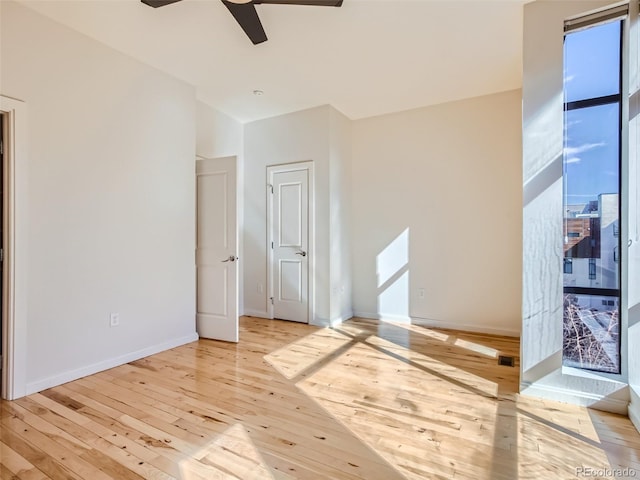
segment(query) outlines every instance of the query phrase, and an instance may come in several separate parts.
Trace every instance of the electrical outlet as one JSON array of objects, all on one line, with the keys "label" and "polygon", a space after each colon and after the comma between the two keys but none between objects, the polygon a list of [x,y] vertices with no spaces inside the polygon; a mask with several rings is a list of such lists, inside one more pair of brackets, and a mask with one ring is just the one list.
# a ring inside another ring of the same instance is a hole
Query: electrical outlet
[{"label": "electrical outlet", "polygon": [[425,297],[425,290],[424,288],[420,288],[419,290],[418,288],[418,296],[420,299],[424,299]]},{"label": "electrical outlet", "polygon": [[120,320],[119,313],[111,313],[110,316],[110,327],[114,327],[119,326],[120,322]]}]

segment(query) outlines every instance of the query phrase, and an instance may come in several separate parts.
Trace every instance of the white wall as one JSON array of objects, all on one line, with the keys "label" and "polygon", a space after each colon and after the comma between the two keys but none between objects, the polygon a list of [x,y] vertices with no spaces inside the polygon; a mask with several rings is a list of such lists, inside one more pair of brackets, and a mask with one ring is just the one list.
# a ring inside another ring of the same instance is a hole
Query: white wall
[{"label": "white wall", "polygon": [[[14,3],[3,1],[1,5],[0,93],[26,101],[28,116],[28,209],[17,213],[28,218],[27,317],[17,320],[27,324],[27,392],[35,391],[195,339],[194,186],[195,93],[191,87]],[[109,312],[120,313],[120,327],[109,328]]]},{"label": "white wall", "polygon": [[231,117],[198,100],[196,108],[197,120],[196,155],[206,158],[218,158],[232,156],[241,156],[243,148],[243,125]]},{"label": "white wall", "polygon": [[521,224],[521,145],[520,114],[521,96],[518,90],[356,121],[353,126],[352,217],[352,263],[354,284],[353,301],[355,315],[401,320],[410,317],[453,328],[518,335],[520,330]]},{"label": "white wall", "polygon": [[245,201],[244,236],[245,314],[267,317],[267,279],[266,166],[312,160],[314,164],[315,182],[315,248],[312,272],[314,279],[315,287],[312,297],[315,307],[312,323],[323,324],[339,321],[339,317],[334,316],[340,309],[331,307],[341,303],[341,285],[345,285],[345,301],[340,308],[350,314],[350,306],[347,294],[351,280],[346,269],[343,273],[340,284],[332,285],[331,256],[336,250],[343,256],[349,247],[339,244],[347,236],[338,231],[345,221],[341,216],[348,215],[348,211],[338,209],[335,196],[344,193],[345,185],[340,177],[346,168],[340,166],[349,162],[348,121],[329,106],[324,106],[245,124],[244,130]]},{"label": "white wall", "polygon": [[562,217],[563,81],[563,55],[564,21],[567,17],[591,10],[611,2],[586,0],[579,2],[569,1],[535,2],[526,4],[524,8],[523,142],[523,288],[521,352],[521,390],[525,393],[594,406],[623,413],[627,408],[628,394],[625,382],[609,380],[601,376],[584,372],[562,373],[562,288],[563,274]]},{"label": "white wall", "polygon": [[244,229],[243,223],[244,197],[243,193],[244,183],[244,168],[243,145],[244,132],[243,125],[231,117],[198,100],[196,110],[196,126],[197,130],[196,141],[196,155],[201,158],[219,158],[235,156],[237,160],[237,209],[238,249],[237,254],[240,264],[238,280],[238,289],[239,315],[243,315],[244,297],[243,298],[244,276],[243,233]]},{"label": "white wall", "polygon": [[330,112],[330,177],[329,181],[330,223],[330,240],[331,244],[330,267],[331,284],[330,301],[330,318],[333,322],[338,319],[345,320],[353,317],[352,304],[351,233],[351,226],[352,142],[352,122],[338,111],[332,108]]}]

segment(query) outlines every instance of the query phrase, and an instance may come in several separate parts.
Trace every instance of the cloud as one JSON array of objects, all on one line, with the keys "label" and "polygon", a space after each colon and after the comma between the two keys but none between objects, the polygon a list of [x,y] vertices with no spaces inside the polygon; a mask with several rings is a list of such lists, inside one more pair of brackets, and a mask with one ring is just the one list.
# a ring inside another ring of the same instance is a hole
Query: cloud
[{"label": "cloud", "polygon": [[575,155],[589,151],[598,148],[606,146],[606,142],[600,142],[598,143],[589,143],[585,144],[575,147],[565,147],[564,152],[565,156],[570,156]]},{"label": "cloud", "polygon": [[571,164],[578,163],[582,160],[578,157],[570,157],[572,158],[567,158],[565,161],[566,164]]},{"label": "cloud", "polygon": [[565,123],[565,130],[576,125],[583,123],[583,121],[579,119],[573,119],[575,120],[567,121]]}]

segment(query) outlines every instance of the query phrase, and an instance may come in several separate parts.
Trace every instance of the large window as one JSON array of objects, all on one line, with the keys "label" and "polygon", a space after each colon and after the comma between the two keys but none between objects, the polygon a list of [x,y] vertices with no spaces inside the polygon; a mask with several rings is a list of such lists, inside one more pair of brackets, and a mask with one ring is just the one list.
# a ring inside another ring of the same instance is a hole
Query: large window
[{"label": "large window", "polygon": [[[620,218],[621,112],[622,106],[621,69],[623,20],[612,20],[565,33],[564,100],[565,109],[563,173],[564,195],[564,326],[563,365],[611,373],[620,373],[620,330],[619,313],[621,276],[619,267],[620,245],[619,226]],[[567,268],[567,262],[571,262],[571,268]]]}]

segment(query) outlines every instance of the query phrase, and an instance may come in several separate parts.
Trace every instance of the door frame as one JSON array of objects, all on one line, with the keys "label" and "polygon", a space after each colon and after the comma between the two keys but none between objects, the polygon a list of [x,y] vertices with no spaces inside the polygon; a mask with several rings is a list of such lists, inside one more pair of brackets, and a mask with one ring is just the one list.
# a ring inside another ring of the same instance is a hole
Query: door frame
[{"label": "door frame", "polygon": [[306,170],[308,177],[308,203],[309,207],[308,224],[308,250],[307,254],[308,262],[308,294],[307,298],[308,308],[308,315],[307,324],[312,324],[314,319],[315,305],[315,212],[315,183],[314,162],[311,160],[298,162],[271,165],[267,165],[267,186],[266,190],[267,222],[266,248],[267,252],[267,311],[269,319],[274,319],[274,305],[270,300],[274,295],[273,275],[274,267],[274,253],[270,243],[276,241],[273,237],[273,178],[274,174]]},{"label": "door frame", "polygon": [[27,276],[27,177],[26,104],[20,100],[0,95],[0,111],[3,115],[4,135],[4,214],[3,237],[4,254],[2,300],[3,358],[1,386],[1,398],[12,400],[26,395],[26,360],[27,298],[26,294]]}]

